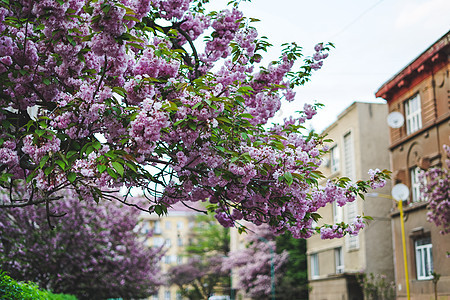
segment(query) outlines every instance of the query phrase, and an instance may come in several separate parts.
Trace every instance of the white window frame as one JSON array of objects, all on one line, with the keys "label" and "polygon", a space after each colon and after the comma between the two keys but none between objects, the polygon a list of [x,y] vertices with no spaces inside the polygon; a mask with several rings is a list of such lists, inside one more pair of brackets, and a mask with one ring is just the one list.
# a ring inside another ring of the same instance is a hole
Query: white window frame
[{"label": "white window frame", "polygon": [[164,299],[166,300],[170,300],[171,298],[171,291],[170,290],[166,290],[165,293]]},{"label": "white window frame", "polygon": [[171,221],[166,221],[165,224],[165,229],[169,229],[170,231],[171,228],[171,224],[172,226]]},{"label": "white window frame", "polygon": [[160,234],[162,233],[161,228],[161,224],[159,220],[157,221],[155,221],[154,224],[154,228],[153,233],[156,234]]},{"label": "white window frame", "polygon": [[336,203],[338,202],[334,201],[332,206],[333,212],[333,222],[335,223],[339,223],[343,222],[343,207],[341,207]]},{"label": "white window frame", "polygon": [[332,173],[339,171],[339,149],[337,145],[334,146],[330,148],[330,168]]},{"label": "white window frame", "polygon": [[[347,211],[347,222],[349,223],[354,222],[358,214],[358,210],[357,201],[356,199],[355,201],[347,203],[345,206]],[[355,250],[359,249],[359,235],[347,235],[346,238],[346,245],[348,250]]]},{"label": "white window frame", "polygon": [[409,99],[404,102],[405,115],[406,125],[406,131],[408,135],[412,133],[417,131],[422,128],[421,109],[421,101],[419,93],[416,94],[416,95]]},{"label": "white window frame", "polygon": [[337,249],[336,247],[334,251],[335,255],[335,270],[336,274],[340,274],[344,273],[344,263],[342,247],[338,247]]},{"label": "white window frame", "polygon": [[354,153],[353,136],[352,131],[348,131],[343,137],[343,150],[344,159],[343,172],[344,176],[354,179],[355,175],[355,157]]},{"label": "white window frame", "polygon": [[432,248],[431,237],[420,239],[415,241],[416,268],[417,276],[417,280],[428,280],[433,279],[433,275],[431,274],[433,271],[433,263]]},{"label": "white window frame", "polygon": [[311,279],[316,279],[320,277],[319,262],[318,252],[310,255],[310,260],[311,266],[310,264],[311,274]]},{"label": "white window frame", "polygon": [[182,221],[178,221],[177,224],[177,229],[180,230],[183,228],[183,222]]},{"label": "white window frame", "polygon": [[153,246],[155,247],[159,247],[163,245],[164,243],[164,239],[161,237],[156,237],[154,238],[153,239]]},{"label": "white window frame", "polygon": [[412,202],[419,202],[424,201],[423,197],[423,193],[421,193],[420,188],[421,185],[419,177],[421,170],[420,168],[416,166],[410,169],[411,187],[411,197]]}]

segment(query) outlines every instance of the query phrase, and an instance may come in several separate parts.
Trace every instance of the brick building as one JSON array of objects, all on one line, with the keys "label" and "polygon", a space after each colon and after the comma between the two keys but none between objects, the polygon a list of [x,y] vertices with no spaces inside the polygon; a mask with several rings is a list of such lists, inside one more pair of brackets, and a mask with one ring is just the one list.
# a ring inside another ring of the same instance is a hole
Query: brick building
[{"label": "brick building", "polygon": [[[450,258],[446,257],[446,251],[450,251],[450,235],[440,235],[438,227],[426,221],[427,204],[419,189],[418,173],[422,169],[426,169],[432,166],[442,166],[444,162],[443,144],[449,144],[450,128],[450,80],[449,76],[450,32],[448,32],[418,57],[376,91],[376,96],[386,100],[389,112],[400,112],[404,118],[403,125],[398,128],[390,128],[390,157],[394,183],[404,183],[410,188],[410,196],[404,206],[404,213],[408,272],[411,298],[415,300],[426,299],[434,299],[434,289],[431,271],[442,275],[437,285],[438,299],[450,299]],[[397,299],[406,299],[407,295],[403,258],[399,213],[396,211],[391,214],[393,230],[393,241],[397,294]]]}]

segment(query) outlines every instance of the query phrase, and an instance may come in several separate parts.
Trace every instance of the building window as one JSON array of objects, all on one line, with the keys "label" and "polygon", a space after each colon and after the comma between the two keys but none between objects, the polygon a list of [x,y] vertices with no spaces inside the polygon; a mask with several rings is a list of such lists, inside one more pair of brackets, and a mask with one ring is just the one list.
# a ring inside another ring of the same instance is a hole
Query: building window
[{"label": "building window", "polygon": [[167,300],[171,300],[171,292],[169,291],[165,291],[165,294],[164,299]]},{"label": "building window", "polygon": [[319,276],[319,262],[318,255],[316,252],[315,254],[311,254],[310,259],[311,257],[311,279],[317,279]]},{"label": "building window", "polygon": [[171,229],[171,222],[170,221],[166,221],[165,224],[165,228],[167,229]]},{"label": "building window", "polygon": [[171,256],[169,255],[165,256],[164,257],[164,261],[166,264],[170,264],[171,262]]},{"label": "building window", "polygon": [[156,234],[161,234],[161,226],[160,221],[155,221],[154,224],[154,229],[153,233]]},{"label": "building window", "polygon": [[343,207],[340,207],[335,200],[333,203],[333,208],[332,206],[333,212],[333,219],[334,223],[339,223],[343,222]]},{"label": "building window", "polygon": [[431,237],[420,239],[415,241],[416,263],[417,279],[422,280],[433,279],[432,271],[433,273],[433,267],[432,250]]},{"label": "building window", "polygon": [[[347,208],[347,222],[350,222],[348,223],[354,222],[358,214],[357,207],[357,202],[356,200],[348,203],[344,206]],[[359,236],[357,235],[348,235],[346,238],[348,251],[349,250],[354,250],[359,248]]]},{"label": "building window", "polygon": [[422,194],[420,190],[420,185],[421,187],[419,176],[421,172],[421,170],[419,167],[415,167],[410,169],[411,182],[411,186],[412,202],[419,202],[424,200]]},{"label": "building window", "polygon": [[183,239],[179,237],[178,239],[177,237],[177,245],[179,246],[183,246]]},{"label": "building window", "polygon": [[141,233],[146,234],[150,232],[151,230],[150,223],[148,222],[144,222],[142,227],[141,229]]},{"label": "building window", "polygon": [[183,228],[183,222],[182,221],[178,221],[177,224],[177,229],[180,230]]},{"label": "building window", "polygon": [[344,272],[344,271],[343,252],[341,247],[337,248],[335,248],[335,252],[334,250],[335,256],[335,268],[336,274],[340,274]]},{"label": "building window", "polygon": [[419,94],[416,94],[414,97],[406,101],[405,102],[405,106],[406,124],[407,134],[410,134],[418,130],[422,127],[421,112],[421,103]]},{"label": "building window", "polygon": [[164,242],[164,239],[160,237],[157,237],[153,238],[153,246],[158,247],[162,246]]},{"label": "building window", "polygon": [[337,172],[339,169],[339,150],[337,144],[330,149],[330,164],[331,172]]},{"label": "building window", "polygon": [[170,240],[169,238],[165,240],[165,246],[170,247],[171,247],[171,238]]},{"label": "building window", "polygon": [[180,265],[183,263],[183,259],[182,256],[177,256],[177,264]]},{"label": "building window", "polygon": [[343,138],[344,146],[344,174],[345,176],[350,178],[354,178],[355,174],[354,173],[354,162],[353,141],[351,133],[351,132],[348,132],[348,133],[344,135],[344,140]]}]

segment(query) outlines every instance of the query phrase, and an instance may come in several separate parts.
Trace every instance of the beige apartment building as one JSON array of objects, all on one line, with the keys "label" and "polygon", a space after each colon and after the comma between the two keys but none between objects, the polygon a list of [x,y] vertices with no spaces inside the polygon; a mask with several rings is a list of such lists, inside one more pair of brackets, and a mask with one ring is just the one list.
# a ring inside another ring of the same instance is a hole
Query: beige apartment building
[{"label": "beige apartment building", "polygon": [[[358,215],[367,215],[373,217],[366,228],[362,230],[358,236],[346,236],[342,239],[322,240],[318,234],[307,240],[308,270],[309,282],[311,287],[310,300],[360,300],[364,298],[360,287],[356,279],[356,274],[361,272],[386,275],[388,280],[394,280],[394,274],[391,225],[389,216],[393,201],[383,196],[390,193],[390,182],[384,188],[369,192],[364,201],[360,198],[353,202],[340,207],[334,203],[318,210],[321,216],[318,225],[322,223],[332,224],[344,221],[351,222]],[[369,178],[368,169],[389,169],[389,150],[388,126],[386,120],[388,108],[385,104],[355,102],[339,115],[337,120],[322,133],[335,142],[330,144],[330,151],[319,170],[325,175],[327,180],[344,176],[356,180]],[[325,180],[320,184],[326,184]]]},{"label": "beige apartment building", "polygon": [[[185,247],[189,243],[193,226],[195,225],[195,218],[199,213],[194,210],[188,208],[180,203],[178,203],[168,210],[167,216],[161,217],[155,214],[142,214],[143,226],[143,230],[148,232],[152,230],[153,236],[148,241],[148,247],[159,247],[163,246],[167,251],[162,259],[161,264],[162,273],[167,272],[171,266],[188,262],[187,258],[183,255]],[[181,300],[182,298],[178,291],[178,287],[174,285],[172,286],[162,285],[159,290],[158,294],[152,296],[150,299],[155,300]]]}]

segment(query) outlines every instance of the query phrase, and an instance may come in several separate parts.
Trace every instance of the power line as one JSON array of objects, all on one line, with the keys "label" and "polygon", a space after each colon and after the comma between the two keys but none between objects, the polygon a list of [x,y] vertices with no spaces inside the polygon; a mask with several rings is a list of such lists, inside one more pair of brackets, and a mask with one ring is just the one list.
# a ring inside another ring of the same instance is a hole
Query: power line
[{"label": "power line", "polygon": [[380,4],[380,3],[384,1],[385,0],[380,0],[370,7],[364,11],[358,16],[345,26],[337,33],[331,37],[330,38],[329,40],[333,40],[334,39],[338,36],[344,32],[355,23],[370,11]]}]

